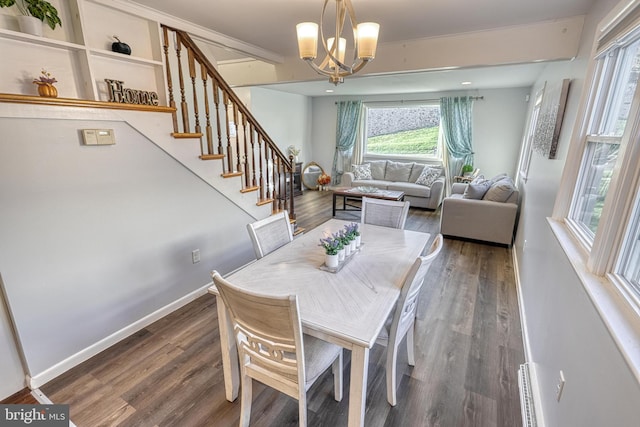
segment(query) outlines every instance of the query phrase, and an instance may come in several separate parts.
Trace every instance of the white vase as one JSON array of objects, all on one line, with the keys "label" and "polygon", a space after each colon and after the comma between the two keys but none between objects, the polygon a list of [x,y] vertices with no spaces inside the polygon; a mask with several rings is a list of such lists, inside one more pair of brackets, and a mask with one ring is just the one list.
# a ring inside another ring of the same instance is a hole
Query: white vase
[{"label": "white vase", "polygon": [[348,244],[344,246],[345,253],[345,257],[346,257],[350,256],[351,252],[351,248],[350,244]]},{"label": "white vase", "polygon": [[361,235],[357,235],[355,239],[356,244],[356,248],[359,248],[361,245]]},{"label": "white vase", "polygon": [[30,16],[21,15],[17,16],[18,24],[21,32],[41,37],[43,34],[43,22],[37,18]]},{"label": "white vase", "polygon": [[352,239],[350,243],[351,251],[352,253],[356,251],[357,250],[357,246],[355,238],[353,241]]},{"label": "white vase", "polygon": [[337,268],[339,264],[338,258],[338,254],[334,255],[325,254],[325,265],[329,268]]},{"label": "white vase", "polygon": [[339,262],[340,262],[344,261],[345,257],[345,249],[343,248],[338,251],[338,258]]}]

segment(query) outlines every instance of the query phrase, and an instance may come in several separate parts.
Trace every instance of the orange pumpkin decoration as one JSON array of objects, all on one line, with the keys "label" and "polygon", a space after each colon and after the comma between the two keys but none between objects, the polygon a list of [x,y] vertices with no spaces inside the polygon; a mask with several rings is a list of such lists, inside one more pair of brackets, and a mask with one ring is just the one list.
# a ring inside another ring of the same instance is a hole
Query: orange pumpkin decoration
[{"label": "orange pumpkin decoration", "polygon": [[43,83],[37,83],[38,87],[38,92],[40,96],[45,97],[49,97],[54,98],[58,96],[58,93],[56,87],[51,84],[46,83],[42,84]]}]

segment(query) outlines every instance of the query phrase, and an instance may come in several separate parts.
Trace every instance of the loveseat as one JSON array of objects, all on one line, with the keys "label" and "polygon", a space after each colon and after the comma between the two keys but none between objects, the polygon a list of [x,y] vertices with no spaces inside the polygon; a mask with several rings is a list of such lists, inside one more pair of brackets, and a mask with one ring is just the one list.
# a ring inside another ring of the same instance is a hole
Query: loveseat
[{"label": "loveseat", "polygon": [[474,185],[475,181],[469,184],[457,183],[452,184],[452,194],[444,199],[442,203],[440,232],[445,236],[450,236],[511,245],[518,211],[519,193],[513,184],[512,180],[503,174],[490,180],[478,179],[485,188],[478,190]]},{"label": "loveseat", "polygon": [[411,162],[397,162],[386,160],[364,162],[362,165],[354,165],[352,171],[343,173],[340,186],[353,187],[374,187],[389,190],[405,192],[405,200],[410,202],[410,206],[436,210],[440,204],[444,193],[445,178],[442,168]]}]

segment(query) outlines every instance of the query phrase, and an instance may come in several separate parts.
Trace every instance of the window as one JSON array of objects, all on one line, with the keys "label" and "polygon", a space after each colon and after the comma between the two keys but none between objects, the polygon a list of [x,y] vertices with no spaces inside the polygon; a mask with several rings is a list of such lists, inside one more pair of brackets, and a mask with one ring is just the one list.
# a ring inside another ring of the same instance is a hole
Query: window
[{"label": "window", "polygon": [[365,156],[370,157],[378,155],[386,157],[435,158],[441,159],[440,138],[440,110],[438,101],[431,103],[399,104],[365,105],[365,131],[364,152]]},{"label": "window", "polygon": [[571,192],[571,203],[565,206],[559,198],[554,216],[565,218],[568,227],[587,252],[586,267],[592,273],[599,276],[607,276],[640,314],[640,170],[640,92],[638,82],[640,75],[640,1],[636,1],[634,7],[627,8],[627,16],[619,16],[599,30],[589,91],[579,134],[574,136],[580,143],[567,159],[567,166],[577,165],[574,184],[561,183],[561,191]]},{"label": "window", "polygon": [[536,126],[542,103],[544,91],[544,87],[537,92],[534,105],[524,141],[524,145],[519,163],[519,171],[521,178],[526,181],[531,160],[533,145],[533,140],[535,133]]}]

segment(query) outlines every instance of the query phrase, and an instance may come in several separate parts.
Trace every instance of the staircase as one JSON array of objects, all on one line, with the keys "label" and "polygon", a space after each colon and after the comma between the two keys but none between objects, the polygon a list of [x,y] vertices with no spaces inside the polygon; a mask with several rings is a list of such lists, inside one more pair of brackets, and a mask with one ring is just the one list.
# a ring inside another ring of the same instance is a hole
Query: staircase
[{"label": "staircase", "polygon": [[216,161],[222,164],[222,178],[238,181],[237,188],[242,193],[255,194],[255,203],[259,206],[271,205],[271,214],[287,209],[295,233],[303,232],[295,224],[293,173],[294,164],[292,155],[288,158],[277,146],[187,33],[163,24],[162,31],[166,70],[169,106],[174,108],[172,137],[179,140],[189,139],[198,141],[200,149],[198,156],[204,162]]}]

